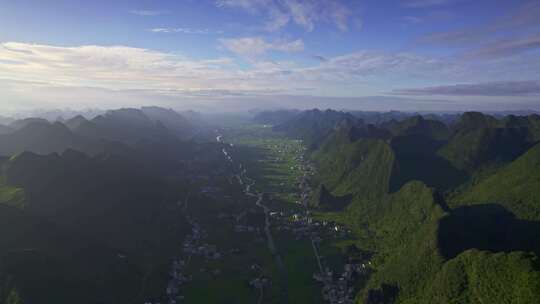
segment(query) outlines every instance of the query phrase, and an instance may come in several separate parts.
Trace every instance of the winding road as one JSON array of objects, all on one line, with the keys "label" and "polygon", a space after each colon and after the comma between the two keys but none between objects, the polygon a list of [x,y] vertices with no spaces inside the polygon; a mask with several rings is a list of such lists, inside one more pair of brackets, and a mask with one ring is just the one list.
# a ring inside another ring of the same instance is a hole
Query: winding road
[{"label": "winding road", "polygon": [[[256,205],[263,210],[265,217],[265,225],[264,229],[267,241],[267,246],[274,259],[277,268],[280,275],[281,288],[280,303],[288,303],[287,280],[287,273],[282,259],[276,247],[271,231],[270,210],[267,206],[263,204],[265,194],[257,191],[255,193],[250,190],[255,184],[256,181],[246,176],[246,170],[243,169],[237,176],[240,184],[245,186],[244,194],[253,197],[257,197]],[[222,151],[224,155],[230,162],[235,162],[224,147]],[[223,136],[219,134],[216,138],[216,142],[223,143]],[[244,180],[249,180],[249,183],[244,182]]]}]

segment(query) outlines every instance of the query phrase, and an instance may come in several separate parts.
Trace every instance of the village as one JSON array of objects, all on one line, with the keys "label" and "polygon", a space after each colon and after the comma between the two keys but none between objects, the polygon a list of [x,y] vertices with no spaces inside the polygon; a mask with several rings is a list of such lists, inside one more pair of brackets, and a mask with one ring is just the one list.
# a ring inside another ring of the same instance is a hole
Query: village
[{"label": "village", "polygon": [[[291,146],[277,146],[273,147],[281,156],[293,152],[295,165],[289,170],[299,170],[300,174],[296,177],[297,193],[296,205],[302,206],[301,211],[282,210],[269,212],[275,230],[291,233],[297,241],[302,240],[310,240],[313,246],[313,250],[318,262],[319,272],[313,273],[313,279],[322,285],[321,292],[325,302],[333,304],[341,304],[354,303],[354,297],[356,293],[354,286],[359,276],[369,272],[371,262],[361,263],[347,262],[341,274],[334,273],[329,267],[324,265],[324,257],[320,256],[318,248],[323,239],[345,239],[351,235],[351,230],[340,224],[323,220],[316,220],[312,215],[309,207],[309,200],[312,194],[312,188],[308,180],[316,174],[315,166],[304,158],[305,147]],[[286,156],[275,157],[275,161],[282,161]]]},{"label": "village", "polygon": [[[264,194],[255,190],[255,180],[248,176],[246,168],[241,164],[236,164],[227,148],[222,149],[224,160],[234,168],[230,182],[236,181],[244,189],[243,194],[257,202],[240,212],[221,212],[215,215],[217,220],[227,224],[232,233],[250,237],[254,242],[263,245],[266,239],[268,248],[276,260],[275,262],[283,267],[282,259],[277,250],[273,233],[288,235],[298,242],[309,242],[312,246],[312,253],[317,262],[312,278],[320,287],[321,296],[325,303],[354,303],[355,287],[358,277],[369,272],[371,262],[346,261],[341,271],[334,269],[325,262],[325,257],[320,254],[320,246],[324,241],[346,239],[353,233],[344,225],[330,221],[317,219],[312,213],[309,201],[313,192],[309,179],[316,174],[314,165],[305,160],[303,147],[298,149],[299,144],[296,140],[292,146],[275,147],[278,156],[273,159],[278,162],[287,156],[294,155],[293,164],[289,169],[295,171],[294,191],[289,197],[295,199],[288,205],[262,204],[263,200],[272,202],[274,193]],[[220,261],[227,263],[228,258],[240,252],[238,248],[221,249],[207,241],[208,233],[196,219],[186,213],[185,218],[191,227],[191,233],[185,237],[181,245],[181,254],[170,263],[169,280],[166,290],[167,304],[189,303],[184,291],[188,290],[194,279],[194,268],[189,266],[193,258],[197,257],[199,261]],[[254,291],[258,292],[258,303],[264,303],[264,293],[276,282],[261,265],[254,263],[249,266],[251,277],[245,282]],[[200,188],[200,194],[211,198],[230,197],[214,186],[207,185]],[[199,262],[198,272],[208,272],[212,278],[222,274],[220,269],[204,266]],[[217,136],[216,141],[223,143],[223,136]],[[144,304],[157,304],[160,302],[147,302]],[[263,212],[256,210],[257,205]]]}]

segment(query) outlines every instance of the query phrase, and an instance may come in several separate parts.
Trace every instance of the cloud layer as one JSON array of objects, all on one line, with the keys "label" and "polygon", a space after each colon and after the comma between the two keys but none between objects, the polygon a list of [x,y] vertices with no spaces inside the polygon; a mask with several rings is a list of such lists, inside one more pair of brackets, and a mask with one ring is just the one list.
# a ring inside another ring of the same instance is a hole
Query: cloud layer
[{"label": "cloud layer", "polygon": [[478,26],[443,32],[432,33],[423,37],[421,41],[434,45],[458,47],[465,50],[461,55],[467,58],[498,58],[516,55],[526,52],[540,49],[540,1],[527,1],[511,11],[505,16],[493,18],[487,22]]},{"label": "cloud layer", "polygon": [[510,81],[508,82],[494,82],[475,84],[460,84],[444,86],[438,86],[422,88],[403,89],[395,91],[395,93],[407,95],[436,95],[459,96],[540,96],[540,81]]},{"label": "cloud layer", "polygon": [[350,10],[347,7],[341,0],[324,1],[316,0],[216,0],[216,6],[224,8],[237,8],[242,9],[252,14],[265,16],[266,20],[264,26],[267,31],[277,31],[292,22],[308,31],[313,31],[317,22],[323,22],[331,23],[344,32],[348,28],[348,20],[351,14]]},{"label": "cloud layer", "polygon": [[[285,40],[267,41],[256,36],[236,39],[222,40],[222,45],[234,53],[249,59],[247,66],[238,64],[234,59],[226,57],[198,60],[177,54],[123,46],[104,46],[88,45],[69,47],[11,42],[0,44],[0,87],[6,100],[18,100],[16,104],[51,104],[64,106],[71,103],[92,105],[97,101],[116,105],[151,104],[159,101],[169,106],[187,101],[204,107],[206,103],[224,100],[241,99],[258,107],[272,100],[286,100],[294,105],[294,95],[307,103],[308,99],[335,101],[339,100],[354,104],[353,100],[393,92],[394,106],[399,99],[412,105],[411,98],[396,99],[396,95],[415,95],[415,99],[430,95],[461,96],[538,96],[539,82],[524,81],[484,83],[477,85],[464,85],[429,87],[395,91],[392,86],[430,81],[455,82],[460,79],[488,79],[504,76],[500,65],[491,61],[485,66],[478,62],[469,66],[460,62],[405,53],[390,53],[370,51],[361,51],[333,57],[319,57],[308,66],[288,61],[271,61],[262,56],[267,52],[297,52],[303,50],[304,46],[301,40],[289,41]],[[533,71],[540,71],[540,67],[534,67],[531,60],[524,56],[523,61],[503,62],[502,66],[510,66],[527,78],[527,66]],[[449,106],[453,103],[437,102],[438,106]]]},{"label": "cloud layer", "polygon": [[227,49],[235,54],[249,58],[256,58],[256,57],[264,54],[269,51],[292,52],[299,52],[304,50],[304,44],[302,40],[298,40],[290,41],[280,40],[269,42],[260,37],[243,37],[245,38],[225,39],[220,39],[220,43]]}]

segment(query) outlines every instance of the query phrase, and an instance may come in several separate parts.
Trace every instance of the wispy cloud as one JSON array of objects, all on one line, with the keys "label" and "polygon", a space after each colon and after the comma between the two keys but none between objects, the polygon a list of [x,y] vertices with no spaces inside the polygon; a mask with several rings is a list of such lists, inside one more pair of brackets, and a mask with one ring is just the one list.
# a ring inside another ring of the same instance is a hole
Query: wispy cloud
[{"label": "wispy cloud", "polygon": [[527,1],[508,13],[507,15],[500,17],[495,17],[481,25],[450,31],[432,33],[421,38],[420,41],[424,43],[435,45],[456,47],[460,51],[456,55],[463,58],[479,60],[490,60],[498,58],[510,57],[529,51],[540,48],[540,2],[536,1]]},{"label": "wispy cloud", "polygon": [[262,15],[266,16],[265,29],[269,31],[276,31],[284,27],[291,22],[293,22],[308,31],[313,31],[317,22],[328,22],[333,24],[338,28],[343,31],[348,29],[349,18],[352,13],[344,3],[340,0],[327,1],[311,0],[217,0],[215,4],[219,7],[240,8],[252,14]]},{"label": "wispy cloud", "polygon": [[142,16],[153,17],[168,14],[171,12],[167,10],[131,10],[130,13],[135,15]]},{"label": "wispy cloud", "polygon": [[203,35],[210,34],[221,34],[224,32],[220,30],[216,31],[208,29],[203,29],[183,28],[153,28],[148,31],[155,33],[173,33],[194,34],[199,34]]},{"label": "wispy cloud", "polygon": [[401,19],[407,23],[414,24],[418,24],[423,23],[423,19],[419,17],[411,16],[406,16]]},{"label": "wispy cloud", "polygon": [[402,5],[406,7],[415,8],[423,8],[436,6],[447,5],[459,2],[466,1],[468,0],[402,0]]},{"label": "wispy cloud", "polygon": [[464,55],[469,58],[495,58],[518,54],[537,49],[540,49],[540,33],[532,35],[525,37],[519,37],[513,38],[503,39],[484,45],[477,49],[471,50]]},{"label": "wispy cloud", "polygon": [[493,82],[474,84],[460,84],[443,86],[439,86],[420,88],[403,89],[394,91],[394,93],[402,95],[436,95],[459,96],[533,96],[540,95],[540,81],[509,81],[505,82]]},{"label": "wispy cloud", "polygon": [[434,44],[442,44],[447,45],[485,43],[498,38],[503,35],[510,33],[517,33],[522,34],[530,30],[536,30],[540,28],[540,2],[536,1],[528,2],[509,12],[506,16],[494,18],[488,22],[475,27],[469,27],[451,31],[439,32],[432,33],[423,37],[421,41]]},{"label": "wispy cloud", "polygon": [[264,54],[269,51],[292,52],[299,52],[304,50],[304,44],[302,40],[287,41],[285,40],[267,41],[260,37],[243,37],[245,38],[225,39],[221,39],[220,42],[223,47],[236,54],[245,57],[252,59]]}]

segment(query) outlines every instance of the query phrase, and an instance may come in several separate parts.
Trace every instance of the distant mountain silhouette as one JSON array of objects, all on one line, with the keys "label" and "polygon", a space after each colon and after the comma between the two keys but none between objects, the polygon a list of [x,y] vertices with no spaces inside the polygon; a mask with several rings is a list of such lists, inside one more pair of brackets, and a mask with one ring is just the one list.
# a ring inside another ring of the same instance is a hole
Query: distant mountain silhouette
[{"label": "distant mountain silhouette", "polygon": [[77,129],[83,124],[88,122],[88,120],[84,117],[80,115],[78,115],[64,122],[65,125],[72,131]]},{"label": "distant mountain silhouette", "polygon": [[9,127],[2,125],[0,125],[0,135],[3,134],[5,134],[13,132],[13,131],[14,130]]},{"label": "distant mountain silhouette", "polygon": [[89,120],[81,116],[77,116],[62,123],[58,122],[52,123],[40,118],[30,118],[13,122],[8,129],[4,128],[5,132],[0,132],[0,155],[11,155],[27,151],[43,154],[55,152],[61,153],[67,149],[73,149],[95,154],[107,151],[117,150],[122,145],[134,145],[143,142],[159,142],[168,141],[175,142],[179,139],[185,139],[192,133],[192,129],[183,117],[174,111],[160,108],[145,108],[146,114],[142,110],[134,109],[127,109],[113,110]]},{"label": "distant mountain silhouette", "polygon": [[27,118],[23,119],[17,120],[9,124],[9,127],[16,130],[22,129],[30,124],[37,123],[48,124],[49,122],[48,120],[41,118]]},{"label": "distant mountain silhouette", "polygon": [[330,109],[323,111],[314,108],[313,110],[305,111],[294,117],[294,119],[289,120],[281,124],[274,126],[274,130],[281,132],[283,132],[289,136],[303,139],[309,147],[323,139],[338,127],[340,123],[345,123],[353,125],[359,125],[363,124],[361,120],[358,119],[349,113],[336,111]]},{"label": "distant mountain silhouette", "polygon": [[69,148],[85,150],[89,147],[87,141],[81,138],[69,130],[66,126],[59,122],[53,123],[37,121],[33,121],[28,123],[12,132],[7,134],[0,135],[0,155],[11,155],[27,151],[32,151],[37,153],[46,154],[54,152],[61,152]]},{"label": "distant mountain silhouette", "polygon": [[181,139],[187,138],[193,133],[192,127],[187,119],[178,113],[170,109],[166,109],[158,107],[144,107],[140,109],[147,117],[155,123],[160,123],[173,133],[176,136]]},{"label": "distant mountain silhouette", "polygon": [[289,120],[293,118],[301,112],[298,110],[278,110],[274,111],[263,111],[258,113],[254,116],[253,120],[258,123],[275,125],[284,123]]}]

